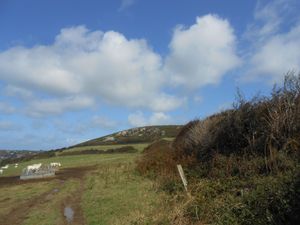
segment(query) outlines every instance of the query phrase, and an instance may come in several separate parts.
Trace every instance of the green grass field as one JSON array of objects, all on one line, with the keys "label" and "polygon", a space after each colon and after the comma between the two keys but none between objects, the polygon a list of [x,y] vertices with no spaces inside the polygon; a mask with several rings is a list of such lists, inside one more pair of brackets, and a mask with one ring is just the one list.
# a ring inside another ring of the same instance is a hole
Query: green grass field
[{"label": "green grass field", "polygon": [[[19,163],[18,169],[11,165],[0,177],[0,224],[21,224],[28,225],[41,224],[45,225],[66,224],[66,219],[64,215],[64,210],[66,206],[70,206],[74,211],[74,217],[71,224],[103,225],[108,224],[167,224],[166,211],[168,208],[168,197],[162,192],[157,191],[153,182],[145,178],[138,175],[135,170],[135,161],[140,153],[133,153],[129,154],[108,154],[59,156],[46,159],[32,160],[27,162]],[[28,165],[41,162],[45,164],[52,162],[60,162],[62,165],[60,171],[63,175],[53,179],[38,180],[26,182],[14,183],[5,183],[4,179],[13,176],[19,176],[22,169]],[[146,145],[139,144],[135,147],[141,151]],[[102,146],[101,149],[108,148],[108,146]],[[69,170],[72,174],[64,173]],[[92,168],[86,169],[87,166],[92,166]],[[78,168],[75,170],[70,168]]]}]

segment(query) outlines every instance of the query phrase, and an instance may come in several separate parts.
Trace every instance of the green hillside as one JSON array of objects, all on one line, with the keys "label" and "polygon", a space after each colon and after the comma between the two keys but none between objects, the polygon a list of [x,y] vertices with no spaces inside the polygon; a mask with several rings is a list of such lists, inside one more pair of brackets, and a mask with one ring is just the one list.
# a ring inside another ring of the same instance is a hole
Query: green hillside
[{"label": "green hillside", "polygon": [[159,126],[149,126],[139,127],[121,131],[102,137],[90,140],[76,145],[71,147],[95,146],[100,145],[126,144],[141,143],[149,143],[159,139],[166,138],[168,139],[176,137],[179,131],[182,126],[180,125],[163,125]]}]

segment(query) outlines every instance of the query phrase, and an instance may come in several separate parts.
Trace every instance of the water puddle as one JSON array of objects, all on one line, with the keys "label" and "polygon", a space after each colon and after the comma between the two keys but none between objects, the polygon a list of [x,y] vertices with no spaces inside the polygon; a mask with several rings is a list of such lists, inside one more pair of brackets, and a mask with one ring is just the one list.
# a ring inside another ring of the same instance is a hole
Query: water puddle
[{"label": "water puddle", "polygon": [[60,189],[56,188],[54,190],[53,188],[53,193],[56,193],[60,191],[58,190]]},{"label": "water puddle", "polygon": [[74,213],[73,209],[70,207],[68,206],[64,208],[64,216],[65,216],[68,223],[71,223],[73,221]]}]

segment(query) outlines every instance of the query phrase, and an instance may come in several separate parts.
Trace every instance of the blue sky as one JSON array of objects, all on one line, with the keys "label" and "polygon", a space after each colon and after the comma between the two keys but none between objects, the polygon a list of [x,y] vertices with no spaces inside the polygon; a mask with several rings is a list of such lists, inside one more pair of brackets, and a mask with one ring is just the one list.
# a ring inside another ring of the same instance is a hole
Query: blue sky
[{"label": "blue sky", "polygon": [[235,98],[236,88],[239,87],[247,98],[259,93],[267,95],[275,82],[280,83],[285,73],[291,70],[299,72],[300,66],[300,18],[298,14],[300,3],[296,0],[253,1],[230,0],[226,1],[208,0],[204,1],[160,0],[143,1],[139,0],[81,1],[77,0],[24,0],[1,0],[0,8],[0,149],[52,149],[71,145],[120,130],[138,126],[158,124],[182,124],[194,118],[204,118],[211,114],[230,107]]}]

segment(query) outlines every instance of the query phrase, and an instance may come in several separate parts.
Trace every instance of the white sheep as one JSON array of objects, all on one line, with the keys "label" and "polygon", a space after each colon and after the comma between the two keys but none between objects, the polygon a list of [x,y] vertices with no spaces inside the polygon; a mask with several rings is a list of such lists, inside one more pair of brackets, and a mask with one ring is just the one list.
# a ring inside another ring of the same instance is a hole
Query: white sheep
[{"label": "white sheep", "polygon": [[60,167],[61,165],[61,163],[57,162],[54,162],[50,163],[50,166],[55,167]]},{"label": "white sheep", "polygon": [[6,165],[1,167],[1,169],[8,169],[9,165],[8,164]]},{"label": "white sheep", "polygon": [[3,174],[3,169],[0,169],[0,174]]},{"label": "white sheep", "polygon": [[29,165],[28,164],[27,169],[28,171],[33,170],[37,170],[41,167],[42,163],[37,164]]}]

